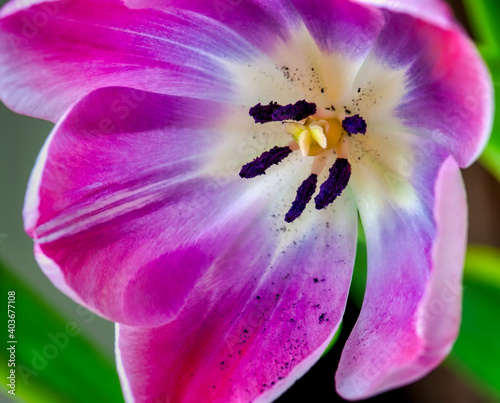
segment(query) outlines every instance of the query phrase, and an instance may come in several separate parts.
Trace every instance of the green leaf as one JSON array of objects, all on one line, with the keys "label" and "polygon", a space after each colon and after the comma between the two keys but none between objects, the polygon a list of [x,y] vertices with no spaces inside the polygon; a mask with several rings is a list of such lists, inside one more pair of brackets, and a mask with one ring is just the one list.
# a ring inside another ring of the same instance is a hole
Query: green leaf
[{"label": "green leaf", "polygon": [[[480,160],[483,165],[500,181],[500,114],[496,113],[493,120],[493,126],[490,140]],[[500,105],[500,54],[494,58],[485,58],[491,73],[494,84],[495,95],[494,96],[496,105]]]},{"label": "green leaf", "polygon": [[[495,104],[500,106],[500,23],[500,9],[498,6],[498,0],[463,0],[464,6],[466,10],[468,20],[480,51],[484,58],[490,70],[495,89]],[[495,114],[494,118],[493,127],[490,140],[481,158],[481,162],[500,182],[500,114]]]},{"label": "green leaf", "polygon": [[352,279],[349,294],[349,296],[358,307],[361,307],[363,300],[366,286],[367,272],[367,258],[366,239],[363,228],[362,223],[358,222],[358,228],[359,232],[358,237],[355,261]]},{"label": "green leaf", "polygon": [[495,144],[495,139],[500,140],[500,134],[497,134],[500,130],[498,130],[495,135],[487,146],[482,155],[480,159],[482,165],[500,182],[500,147]]},{"label": "green leaf", "polygon": [[323,357],[329,353],[331,349],[335,346],[336,342],[337,342],[342,330],[342,322],[341,322],[337,331],[332,340],[324,352],[323,351],[322,357]]},{"label": "green leaf", "polygon": [[480,282],[493,285],[498,288],[500,293],[500,249],[487,246],[475,245],[470,245],[467,252],[465,267],[465,279],[468,280]]},{"label": "green leaf", "polygon": [[500,26],[497,21],[500,21],[500,9],[498,6],[498,0],[463,0],[463,4],[466,11],[468,21],[478,44],[483,54],[498,54],[500,49]]},{"label": "green leaf", "polygon": [[[0,351],[0,376],[4,381],[10,374],[10,369],[15,369],[15,387],[16,396],[26,402],[76,403],[101,402],[124,402],[114,363],[104,357],[81,333],[82,329],[74,321],[67,321],[25,285],[11,274],[4,264],[0,261],[0,296],[3,300],[2,347]],[[10,339],[7,329],[7,308],[9,291],[15,291],[14,313],[15,311],[15,326],[14,339]],[[6,347],[15,346],[15,367],[8,368],[8,362],[11,357]],[[9,390],[6,382],[2,381],[0,388]],[[15,340],[17,343],[8,343],[7,340]]]},{"label": "green leaf", "polygon": [[464,275],[464,291],[462,324],[460,334],[451,354],[449,361],[456,370],[480,389],[499,399],[500,397],[500,322],[498,318],[498,312],[500,305],[500,251],[495,248],[472,246],[468,249]]},{"label": "green leaf", "polygon": [[[500,182],[500,114],[495,113],[493,119],[493,125],[490,139],[480,159],[480,160],[484,167],[488,169],[493,176],[495,176]],[[499,85],[500,81],[500,58],[494,61],[486,60],[490,69],[495,88],[494,89],[495,94],[494,99],[495,105],[500,105],[500,89]]]}]

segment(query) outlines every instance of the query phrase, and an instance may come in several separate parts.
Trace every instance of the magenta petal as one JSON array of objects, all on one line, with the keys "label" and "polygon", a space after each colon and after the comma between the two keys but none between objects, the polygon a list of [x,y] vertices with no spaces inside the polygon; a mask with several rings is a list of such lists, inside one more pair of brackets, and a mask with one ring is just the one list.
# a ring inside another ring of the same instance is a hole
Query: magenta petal
[{"label": "magenta petal", "polygon": [[129,391],[135,402],[169,401],[176,402],[231,402],[270,401],[279,396],[310,368],[319,358],[337,330],[345,308],[355,252],[357,219],[354,205],[343,195],[338,201],[335,211],[308,216],[307,225],[299,225],[301,218],[291,227],[269,231],[274,225],[272,216],[267,212],[254,222],[215,263],[195,287],[178,317],[167,325],[154,328],[119,326],[117,345],[118,366],[124,391]]},{"label": "magenta petal", "polygon": [[245,60],[256,51],[247,43],[227,28],[202,16],[179,10],[161,11],[149,9],[131,10],[118,1],[98,1],[73,0],[69,1],[51,1],[15,11],[17,7],[13,4],[4,9],[0,24],[0,96],[5,103],[18,112],[50,120],[55,122],[75,102],[95,89],[106,86],[122,86],[175,95],[185,95],[196,98],[227,100],[231,93],[231,80],[224,64],[236,60]]},{"label": "magenta petal", "polygon": [[463,184],[457,164],[452,158],[448,156],[435,176],[432,215],[424,213],[428,209],[423,205],[410,211],[396,210],[388,208],[369,218],[362,207],[360,211],[366,231],[368,252],[368,277],[365,298],[360,316],[345,346],[336,377],[338,394],[349,400],[363,399],[378,393],[413,382],[434,369],[448,354],[458,333],[461,313],[461,279],[466,243],[466,224],[467,208]]},{"label": "magenta petal", "polygon": [[26,198],[24,213],[26,230],[35,240],[37,258],[44,271],[61,290],[107,318],[129,324],[162,324],[175,316],[184,303],[185,298],[200,276],[224,249],[227,239],[237,235],[247,227],[265,200],[235,174],[233,179],[218,183],[211,178],[207,163],[221,140],[217,124],[230,111],[226,105],[205,101],[173,97],[122,88],[105,88],[92,93],[73,108],[52,133],[42,151],[33,172]]},{"label": "magenta petal", "polygon": [[423,20],[445,27],[447,27],[454,24],[453,19],[453,14],[448,4],[441,0],[351,0],[351,1],[388,9],[400,13],[404,13]]}]

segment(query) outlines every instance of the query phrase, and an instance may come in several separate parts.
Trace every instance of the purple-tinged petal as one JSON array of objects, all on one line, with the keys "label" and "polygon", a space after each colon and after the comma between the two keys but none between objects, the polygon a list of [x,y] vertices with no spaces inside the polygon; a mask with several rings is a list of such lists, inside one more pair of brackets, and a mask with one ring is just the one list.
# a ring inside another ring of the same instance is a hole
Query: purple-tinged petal
[{"label": "purple-tinged petal", "polygon": [[294,0],[290,1],[278,0],[268,0],[220,1],[208,2],[204,0],[126,0],[125,3],[132,8],[140,8],[149,7],[166,10],[173,6],[205,15],[224,24],[269,55],[280,41],[285,42],[295,35],[300,26],[305,26],[314,38],[321,49],[329,52],[338,51],[352,58],[357,58],[367,53],[377,34],[382,27],[384,20],[381,12],[371,7],[367,7],[343,0]]},{"label": "purple-tinged petal", "polygon": [[174,317],[201,274],[210,267],[232,238],[244,231],[267,199],[261,192],[261,182],[249,183],[240,179],[235,170],[230,177],[217,177],[210,167],[216,151],[223,141],[220,125],[224,117],[236,113],[227,105],[192,99],[175,97],[122,88],[106,88],[95,91],[75,106],[55,128],[45,145],[34,168],[26,198],[24,213],[26,230],[34,238],[37,258],[42,268],[61,290],[107,318],[129,324],[162,324]]},{"label": "purple-tinged petal", "polygon": [[[210,3],[199,1],[175,3],[169,1],[160,11],[148,8],[130,10],[117,1],[98,2],[73,0],[40,4],[4,16],[0,21],[0,61],[1,71],[0,96],[14,110],[55,121],[75,102],[98,87],[117,85],[163,93],[251,105],[272,100],[262,100],[262,88],[268,91],[270,85],[280,90],[275,91],[276,100],[284,104],[307,98],[317,98],[319,79],[323,80],[325,95],[335,100],[342,97],[354,78],[357,70],[377,37],[384,21],[381,13],[347,2],[337,0],[326,6],[319,0],[317,5],[327,17],[314,24],[317,13],[311,11],[311,6],[297,0],[293,5],[276,0],[268,2],[246,1],[221,13]],[[297,57],[296,50],[303,48],[313,53],[309,64]],[[300,74],[300,79],[286,78],[285,67]],[[287,89],[292,96],[281,97],[282,88],[295,87],[294,91]],[[323,57],[320,49],[335,53]],[[339,20],[333,30],[330,20]]]},{"label": "purple-tinged petal", "polygon": [[[185,1],[181,0],[130,0],[125,3],[134,8],[151,7],[166,11],[175,7],[204,15],[230,28],[262,53],[244,63],[229,69],[232,75],[239,77],[234,86],[237,101],[250,107],[259,103],[264,104],[274,101],[282,105],[303,99],[326,107],[343,102],[353,83],[364,59],[369,53],[385,21],[383,13],[379,10],[342,0],[296,0],[292,1],[272,0],[247,0],[240,2],[209,2],[202,0]],[[284,97],[284,92],[294,96]],[[274,89],[270,95],[269,88]]]},{"label": "purple-tinged petal", "polygon": [[[338,106],[343,104],[350,95],[353,84],[365,58],[370,52],[385,21],[383,13],[346,1],[332,1],[326,3],[318,0],[311,2],[295,0],[287,20],[295,22],[286,26],[287,36],[269,35],[267,41],[255,44],[263,53],[252,59],[249,64],[236,66],[230,71],[241,79],[234,84],[241,103],[250,107],[259,103],[266,105],[273,101],[283,105],[303,100],[314,103],[320,108],[330,108],[334,104]],[[208,3],[204,2],[205,7],[201,7],[201,1],[183,3],[185,7],[193,7],[197,11],[211,14],[211,18],[218,18],[210,12]],[[253,27],[245,33],[238,31],[246,40],[251,41]],[[235,13],[245,9],[247,2],[242,2],[241,7],[235,7]],[[273,2],[260,1],[268,10]],[[284,10],[291,6],[287,3]],[[174,4],[183,7],[179,2]],[[248,4],[256,3],[250,0]]]},{"label": "purple-tinged petal", "polygon": [[491,78],[472,41],[458,28],[443,29],[406,15],[388,12],[386,16],[387,22],[374,47],[373,54],[374,59],[396,71],[402,71],[405,75],[405,94],[395,110],[395,115],[409,130],[425,139],[430,139],[448,150],[462,167],[470,165],[478,156],[486,144],[491,130],[493,107]]},{"label": "purple-tinged petal", "polygon": [[261,50],[268,51],[272,49],[279,40],[285,40],[289,38],[292,29],[298,25],[299,18],[295,10],[288,1],[278,0],[238,0],[224,1],[218,0],[214,1],[198,0],[125,0],[125,4],[134,9],[152,8],[167,11],[173,7],[187,10],[204,15],[220,23],[235,32]]},{"label": "purple-tinged petal", "polygon": [[[427,167],[420,174],[421,186],[434,182],[434,194],[430,205],[423,201],[409,200],[404,203],[394,201],[382,188],[378,197],[358,201],[367,239],[368,259],[368,277],[364,303],[358,320],[344,348],[336,377],[338,393],[348,400],[362,399],[417,380],[432,370],[446,357],[458,333],[461,308],[461,276],[466,244],[466,223],[467,209],[464,189],[458,166],[453,157],[447,157],[442,164]],[[384,206],[373,206],[376,199]]]},{"label": "purple-tinged petal", "polygon": [[246,60],[255,53],[255,49],[232,31],[215,21],[191,12],[171,9],[167,12],[149,9],[131,10],[118,1],[97,2],[81,0],[53,1],[14,11],[17,7],[11,4],[0,21],[0,96],[7,105],[18,112],[54,121],[60,118],[71,105],[93,90],[105,86],[122,86],[175,95],[184,95],[196,98],[222,100],[230,99],[232,78],[227,69],[227,63]]},{"label": "purple-tinged petal", "polygon": [[321,50],[328,53],[338,52],[348,59],[358,59],[367,55],[373,43],[384,24],[383,14],[378,9],[365,7],[349,1],[341,0],[291,0],[297,9],[305,26],[313,37]]},{"label": "purple-tinged petal", "polygon": [[354,2],[380,7],[400,13],[404,13],[409,15],[443,27],[447,27],[454,25],[453,14],[448,4],[441,0],[350,0]]},{"label": "purple-tinged petal", "polygon": [[[182,403],[207,401],[214,402],[262,402],[271,401],[283,393],[317,361],[337,330],[344,311],[355,252],[357,218],[354,205],[347,195],[343,195],[329,211],[307,211],[290,227],[283,223],[283,229],[274,228],[275,213],[271,207],[253,223],[215,263],[195,287],[178,318],[163,326],[152,328],[119,326],[117,345],[117,361],[123,388],[135,402],[172,401]],[[278,209],[281,220],[288,206],[283,204]]]}]

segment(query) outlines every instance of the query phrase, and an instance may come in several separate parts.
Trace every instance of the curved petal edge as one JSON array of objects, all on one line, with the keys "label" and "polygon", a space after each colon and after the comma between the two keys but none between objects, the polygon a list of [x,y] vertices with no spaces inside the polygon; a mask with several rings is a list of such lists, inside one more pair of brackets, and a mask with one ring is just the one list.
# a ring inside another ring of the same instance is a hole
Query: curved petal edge
[{"label": "curved petal edge", "polygon": [[[371,316],[377,315],[377,308],[370,305],[366,310],[361,325],[357,324],[344,350],[336,377],[337,392],[345,399],[350,400],[364,399],[413,382],[421,378],[438,366],[450,351],[459,331],[461,314],[461,280],[466,247],[467,221],[467,205],[464,187],[457,162],[451,157],[447,157],[439,168],[434,188],[433,220],[436,229],[429,256],[429,273],[419,275],[420,280],[425,282],[423,293],[407,294],[403,291],[395,290],[393,295],[386,298],[392,301],[392,312],[386,317],[378,317],[372,327],[366,325]],[[414,309],[413,317],[404,320],[398,316],[399,305],[408,305],[408,309]],[[420,298],[415,309],[411,307],[415,298]]]}]

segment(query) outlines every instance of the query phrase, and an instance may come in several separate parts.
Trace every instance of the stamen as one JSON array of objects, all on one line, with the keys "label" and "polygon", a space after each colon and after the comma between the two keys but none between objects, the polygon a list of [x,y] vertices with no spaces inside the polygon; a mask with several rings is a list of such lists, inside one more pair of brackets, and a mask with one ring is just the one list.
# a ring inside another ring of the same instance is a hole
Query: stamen
[{"label": "stamen", "polygon": [[367,129],[367,125],[365,121],[362,117],[357,114],[358,115],[350,116],[346,117],[342,122],[342,126],[348,133],[353,134],[359,134],[357,133],[365,134]]},{"label": "stamen", "polygon": [[266,123],[274,121],[282,121],[289,120],[300,121],[316,113],[317,109],[316,104],[306,102],[304,99],[293,104],[282,106],[275,102],[272,102],[268,105],[264,105],[258,104],[249,109],[249,113],[254,119],[256,123]]},{"label": "stamen", "polygon": [[289,223],[293,222],[296,219],[302,214],[312,197],[316,190],[317,182],[317,178],[318,178],[316,174],[311,174],[300,186],[297,191],[296,199],[292,204],[291,208],[287,213],[285,217],[285,221]]},{"label": "stamen", "polygon": [[279,147],[275,146],[270,150],[263,153],[263,154],[252,161],[244,165],[241,169],[239,175],[243,178],[253,178],[260,175],[263,175],[267,169],[273,165],[278,164],[288,156],[293,151],[287,146],[283,147]]},{"label": "stamen", "polygon": [[332,203],[342,192],[346,187],[349,181],[351,173],[351,166],[347,159],[342,158],[338,158],[329,170],[330,174],[326,181],[321,185],[319,194],[315,198],[316,209],[320,210]]},{"label": "stamen", "polygon": [[306,102],[304,99],[293,104],[289,104],[282,107],[278,109],[274,112],[272,116],[274,121],[281,121],[290,120],[299,121],[304,119],[316,113],[317,109],[316,104]]},{"label": "stamen", "polygon": [[271,102],[269,105],[262,105],[259,103],[253,107],[249,109],[249,113],[254,119],[256,123],[262,123],[260,124],[271,122],[273,121],[272,114],[278,109],[282,107],[282,106],[275,102]]}]

